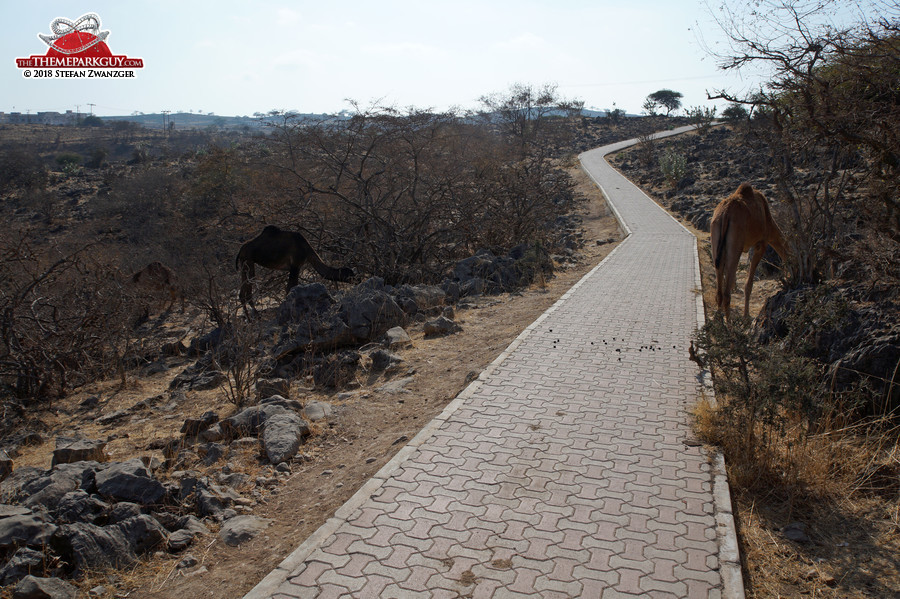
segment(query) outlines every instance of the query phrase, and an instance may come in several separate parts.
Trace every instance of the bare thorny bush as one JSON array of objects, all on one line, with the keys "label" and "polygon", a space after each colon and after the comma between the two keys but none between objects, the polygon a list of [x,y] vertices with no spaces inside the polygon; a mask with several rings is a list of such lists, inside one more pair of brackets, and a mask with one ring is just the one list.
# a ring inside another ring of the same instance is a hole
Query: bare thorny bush
[{"label": "bare thorny bush", "polygon": [[3,388],[19,398],[51,400],[95,378],[120,371],[130,344],[129,315],[135,314],[134,305],[115,270],[92,256],[93,247],[83,247],[69,252],[55,247],[36,248],[24,236],[0,246],[0,379]]},{"label": "bare thorny bush", "polygon": [[572,210],[576,200],[571,179],[550,160],[549,149],[530,138],[523,155],[521,142],[450,114],[382,109],[358,110],[351,118],[332,118],[313,123],[286,112],[270,114],[270,153],[263,161],[273,174],[268,179],[291,191],[278,210],[284,223],[317,232],[311,241],[315,247],[324,247],[361,273],[381,276],[389,283],[437,281],[454,262],[484,247],[502,251],[525,241],[552,246],[552,225],[557,217]]}]

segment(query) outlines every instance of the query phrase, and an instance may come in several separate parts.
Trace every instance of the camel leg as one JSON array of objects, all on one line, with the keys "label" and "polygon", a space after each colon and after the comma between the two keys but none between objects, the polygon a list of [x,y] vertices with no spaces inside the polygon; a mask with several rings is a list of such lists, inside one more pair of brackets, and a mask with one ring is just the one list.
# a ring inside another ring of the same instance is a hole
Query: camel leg
[{"label": "camel leg", "polygon": [[299,277],[299,266],[291,266],[289,272],[289,277],[287,287],[287,294],[290,294],[291,289],[297,286]]},{"label": "camel leg", "polygon": [[243,306],[245,314],[249,316],[248,306],[248,302],[254,314],[257,312],[252,298],[252,286],[251,281],[255,276],[255,269],[252,262],[243,262],[241,265],[241,285],[239,295],[240,300]]},{"label": "camel leg", "polygon": [[734,245],[726,242],[721,262],[723,274],[723,279],[721,288],[722,292],[722,310],[725,314],[725,318],[730,318],[730,313],[731,295],[735,285],[736,280],[736,276],[741,254],[741,248],[733,246]]},{"label": "camel leg", "polygon": [[744,315],[745,317],[749,316],[749,305],[756,269],[759,263],[766,251],[767,247],[767,241],[760,241],[754,246],[749,268],[747,281],[745,287],[745,306]]}]

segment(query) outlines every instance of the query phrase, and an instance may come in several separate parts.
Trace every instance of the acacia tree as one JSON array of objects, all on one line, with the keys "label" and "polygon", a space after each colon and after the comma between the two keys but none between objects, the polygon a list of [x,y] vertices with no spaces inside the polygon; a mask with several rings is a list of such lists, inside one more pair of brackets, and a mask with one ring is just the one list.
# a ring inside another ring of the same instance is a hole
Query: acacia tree
[{"label": "acacia tree", "polygon": [[658,114],[660,108],[665,108],[666,112],[665,116],[669,116],[673,112],[681,108],[683,95],[682,93],[668,89],[662,89],[648,95],[643,106],[644,109],[652,116]]},{"label": "acacia tree", "polygon": [[[816,280],[828,264],[849,259],[848,237],[872,237],[859,231],[874,232],[880,244],[889,243],[894,260],[900,255],[900,202],[897,190],[900,180],[900,105],[897,101],[896,83],[900,65],[900,4],[877,0],[856,6],[859,11],[851,22],[839,22],[838,3],[807,0],[755,0],[723,5],[715,17],[731,45],[724,51],[712,52],[723,70],[763,69],[769,82],[748,96],[719,89],[711,97],[749,106],[772,126],[758,130],[771,156],[780,198],[790,208],[795,278],[799,281]],[[852,198],[845,193],[851,180],[866,182],[864,198]]]}]

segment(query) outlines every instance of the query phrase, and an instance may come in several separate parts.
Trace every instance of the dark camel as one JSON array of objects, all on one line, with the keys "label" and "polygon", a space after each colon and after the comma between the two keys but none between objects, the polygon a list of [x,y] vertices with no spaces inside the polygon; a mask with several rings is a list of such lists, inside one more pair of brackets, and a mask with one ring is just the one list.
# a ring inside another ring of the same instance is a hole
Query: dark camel
[{"label": "dark camel", "polygon": [[[175,274],[169,267],[158,261],[154,261],[132,275],[131,282],[135,288],[145,290],[154,295],[164,293],[169,295],[169,303],[165,309],[166,313],[171,310],[176,300],[180,299],[181,307],[181,312],[185,312],[185,294],[179,285]],[[145,312],[149,315],[149,306],[145,306]]]},{"label": "dark camel", "polygon": [[255,264],[271,269],[289,271],[287,292],[297,285],[300,269],[307,262],[324,278],[331,281],[346,282],[354,276],[354,271],[350,268],[333,268],[324,263],[301,233],[283,230],[273,225],[267,225],[258,236],[241,246],[236,258],[236,266],[241,272],[242,279],[239,297],[246,311],[248,301],[253,309],[251,280],[255,275]]},{"label": "dark camel", "polygon": [[732,290],[734,286],[739,261],[742,254],[753,248],[745,290],[744,315],[749,316],[749,304],[756,267],[770,244],[784,261],[788,256],[782,233],[772,217],[769,205],[764,195],[753,189],[749,183],[743,183],[733,194],[719,203],[714,212],[710,227],[712,256],[715,268],[717,285],[716,298],[717,308],[729,316]]}]

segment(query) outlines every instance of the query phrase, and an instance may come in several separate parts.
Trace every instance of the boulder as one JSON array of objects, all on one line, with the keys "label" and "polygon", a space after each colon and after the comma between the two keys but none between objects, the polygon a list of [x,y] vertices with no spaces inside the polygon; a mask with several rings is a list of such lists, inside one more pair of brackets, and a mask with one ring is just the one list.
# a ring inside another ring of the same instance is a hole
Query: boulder
[{"label": "boulder", "polygon": [[108,520],[108,524],[116,524],[123,521],[137,516],[142,513],[142,507],[135,503],[124,501],[115,504],[109,512]]},{"label": "boulder", "polygon": [[437,336],[443,336],[456,333],[462,331],[462,329],[458,324],[444,316],[441,316],[436,319],[426,322],[423,328],[425,335],[430,337]]},{"label": "boulder", "polygon": [[359,352],[352,350],[347,350],[334,354],[330,354],[316,364],[313,370],[313,382],[318,386],[332,388],[341,388],[354,380],[361,357]]},{"label": "boulder", "polygon": [[112,568],[119,569],[131,566],[137,559],[132,547],[118,526],[114,525],[102,527],[86,523],[74,523],[61,525],[51,539],[51,546],[65,561],[73,567],[73,575],[77,577],[89,570]]},{"label": "boulder", "polygon": [[317,282],[311,284],[294,286],[289,293],[287,298],[279,307],[277,315],[277,322],[282,325],[304,321],[314,321],[318,316],[327,312],[337,303],[322,283]]},{"label": "boulder", "polygon": [[45,521],[37,515],[33,514],[17,515],[0,519],[0,549],[6,550],[18,546],[40,547],[48,542],[57,529],[56,525]]},{"label": "boulder", "polygon": [[60,464],[47,471],[42,471],[36,476],[22,485],[20,496],[26,497],[19,502],[28,507],[43,507],[53,512],[62,498],[65,494],[80,488],[89,492],[93,491],[95,471],[103,466],[96,462],[89,462],[76,462],[69,464]]},{"label": "boulder", "polygon": [[106,441],[83,439],[74,439],[63,437],[58,437],[56,441],[56,448],[53,453],[51,465],[66,464],[77,462],[86,461],[105,462],[107,458],[105,453]]},{"label": "boulder", "polygon": [[398,326],[390,328],[384,335],[382,342],[385,347],[389,349],[399,349],[409,347],[413,344],[407,331],[402,327]]},{"label": "boulder", "polygon": [[281,378],[275,379],[261,379],[256,384],[256,388],[257,398],[261,399],[275,396],[288,397],[290,393],[290,388],[291,384],[289,380]]},{"label": "boulder", "polygon": [[27,547],[21,547],[12,555],[4,566],[0,570],[0,585],[5,586],[13,584],[25,577],[33,573],[43,573],[46,559],[45,555],[41,552]]},{"label": "boulder", "polygon": [[402,325],[406,320],[406,314],[388,293],[379,288],[378,281],[383,287],[383,281],[370,279],[351,290],[341,299],[339,311],[342,320],[346,323],[354,342],[359,344],[374,340],[395,326]]},{"label": "boulder", "polygon": [[275,415],[290,413],[288,409],[279,405],[270,403],[264,403],[257,406],[249,407],[234,415],[221,421],[220,424],[223,434],[226,439],[234,439],[243,436],[256,436],[266,420]]},{"label": "boulder", "polygon": [[[188,476],[183,478],[181,482],[180,497],[181,501],[188,503],[193,503],[198,514],[202,516],[222,517],[226,509],[233,505],[236,500],[240,499],[240,495],[231,488],[211,483],[207,477]],[[181,528],[187,528],[183,524]]]},{"label": "boulder", "polygon": [[381,372],[404,361],[397,355],[385,349],[380,349],[370,353],[371,365],[371,369],[376,372]]},{"label": "boulder", "polygon": [[95,476],[98,492],[103,496],[122,501],[127,501],[145,505],[153,504],[159,502],[165,494],[165,489],[159,481],[152,477],[143,463],[140,459],[136,458],[125,462],[113,463],[97,472]]},{"label": "boulder", "polygon": [[333,415],[334,409],[332,405],[326,402],[310,401],[303,409],[301,415],[306,419],[313,422],[325,419]]},{"label": "boulder", "polygon": [[29,575],[20,580],[13,589],[12,599],[76,599],[78,593],[77,588],[67,582],[58,578],[42,578]]},{"label": "boulder", "polygon": [[211,411],[207,411],[198,418],[189,418],[185,420],[180,432],[187,437],[197,437],[201,432],[206,430],[219,421],[219,417],[217,413]]},{"label": "boulder", "polygon": [[447,300],[447,294],[441,287],[426,285],[404,285],[397,289],[394,295],[396,301],[408,315],[414,315],[418,313],[431,313],[443,306]]},{"label": "boulder", "polygon": [[260,405],[276,405],[292,411],[299,412],[303,409],[303,405],[300,401],[287,399],[279,395],[274,395],[260,401]]},{"label": "boulder", "polygon": [[123,534],[128,543],[135,553],[140,554],[145,553],[157,547],[164,546],[169,533],[154,517],[142,514],[115,524]]},{"label": "boulder", "polygon": [[219,535],[220,539],[230,546],[237,546],[253,538],[270,525],[271,520],[251,515],[242,515],[230,519],[225,522],[220,530]]},{"label": "boulder", "polygon": [[16,505],[0,504],[0,519],[12,516],[27,515],[31,514],[32,510],[26,507]]},{"label": "boulder", "polygon": [[64,495],[60,500],[55,511],[56,520],[61,523],[87,522],[96,524],[105,518],[110,508],[109,504],[81,489],[77,489]]},{"label": "boulder", "polygon": [[0,481],[5,479],[13,472],[14,466],[13,461],[7,453],[6,451],[0,450]]},{"label": "boulder", "polygon": [[297,452],[304,438],[309,435],[309,426],[300,415],[293,412],[287,412],[272,417],[266,421],[262,434],[263,447],[271,464],[279,464],[292,458]]},{"label": "boulder", "polygon": [[178,553],[187,549],[193,542],[195,537],[195,533],[186,529],[181,529],[169,534],[167,542],[167,548],[169,552]]}]

